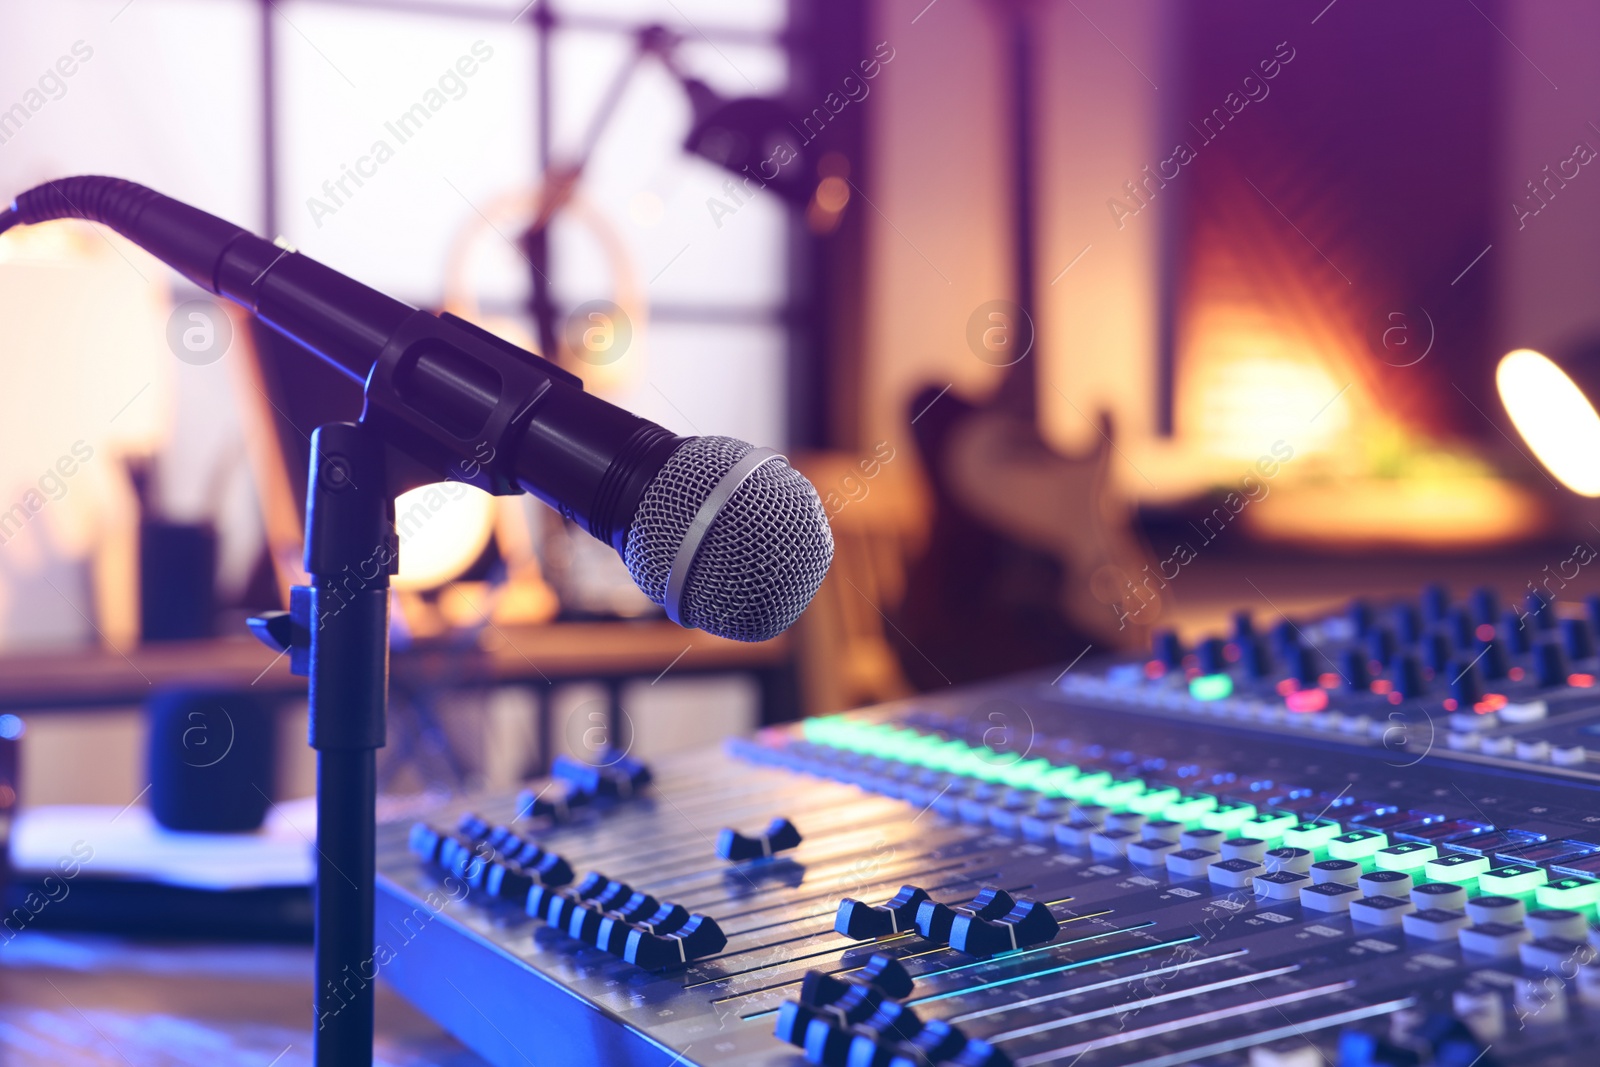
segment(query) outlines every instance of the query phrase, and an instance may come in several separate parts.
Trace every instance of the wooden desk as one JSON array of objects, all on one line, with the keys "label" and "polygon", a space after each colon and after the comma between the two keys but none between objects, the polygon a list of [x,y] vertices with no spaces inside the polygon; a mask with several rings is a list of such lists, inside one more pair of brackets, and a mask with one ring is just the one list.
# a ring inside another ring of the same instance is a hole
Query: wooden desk
[{"label": "wooden desk", "polygon": [[[769,671],[789,666],[792,646],[786,636],[758,644],[744,644],[681,628],[665,621],[560,623],[536,627],[494,629],[463,641],[433,640],[394,650],[392,665],[394,679],[413,685],[483,685],[564,681],[583,678],[655,677],[662,672]],[[277,656],[247,635],[204,640],[153,644],[120,651],[102,647],[0,655],[0,709],[37,709],[142,703],[154,689],[176,685],[210,685],[270,692],[303,692],[306,680],[290,675],[287,656]]]},{"label": "wooden desk", "polygon": [[[611,736],[620,736],[622,687],[628,680],[711,673],[750,672],[760,681],[763,724],[791,719],[797,714],[792,660],[795,643],[786,635],[760,644],[745,644],[682,628],[664,620],[559,623],[534,627],[497,627],[475,634],[419,642],[394,650],[391,665],[393,694],[402,696],[504,685],[525,685],[537,701],[540,753],[551,752],[550,691],[554,683],[592,679],[605,683],[609,697]],[[305,679],[291,675],[287,656],[277,655],[250,637],[241,635],[199,641],[160,643],[122,650],[99,647],[0,656],[0,712],[140,705],[159,689],[174,686],[223,688],[289,696],[305,692]]]}]

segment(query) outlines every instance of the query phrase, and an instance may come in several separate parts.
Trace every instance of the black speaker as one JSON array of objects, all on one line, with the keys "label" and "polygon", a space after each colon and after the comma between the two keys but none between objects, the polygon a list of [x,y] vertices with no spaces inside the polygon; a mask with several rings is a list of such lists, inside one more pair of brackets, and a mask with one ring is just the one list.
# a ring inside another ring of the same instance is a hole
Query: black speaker
[{"label": "black speaker", "polygon": [[273,701],[234,690],[176,689],[160,693],[148,701],[150,808],[158,824],[175,831],[246,832],[260,828],[272,799],[276,765]]}]

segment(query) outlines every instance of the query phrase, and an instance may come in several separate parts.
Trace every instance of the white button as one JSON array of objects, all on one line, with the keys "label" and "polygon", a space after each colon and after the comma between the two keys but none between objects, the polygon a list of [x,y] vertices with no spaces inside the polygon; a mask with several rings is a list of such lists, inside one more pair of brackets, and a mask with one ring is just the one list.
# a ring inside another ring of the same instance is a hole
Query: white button
[{"label": "white button", "polygon": [[1509,703],[1501,707],[1498,712],[1500,718],[1508,723],[1524,723],[1544,720],[1548,714],[1548,705],[1543,699],[1526,703]]},{"label": "white button", "polygon": [[1547,762],[1550,756],[1551,746],[1547,741],[1538,739],[1515,742],[1515,754],[1517,759],[1532,762]]}]

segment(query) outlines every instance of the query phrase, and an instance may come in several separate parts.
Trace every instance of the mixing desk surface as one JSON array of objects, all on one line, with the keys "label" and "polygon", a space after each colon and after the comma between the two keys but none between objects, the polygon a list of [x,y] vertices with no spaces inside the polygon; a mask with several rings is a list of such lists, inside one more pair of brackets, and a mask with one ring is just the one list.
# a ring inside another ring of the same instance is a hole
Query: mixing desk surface
[{"label": "mixing desk surface", "polygon": [[1191,649],[1159,634],[1149,658],[1057,671],[802,723],[649,767],[620,754],[597,766],[569,762],[519,796],[470,798],[422,823],[380,829],[377,972],[495,1064],[826,1064],[847,1067],[1106,1065],[1594,1064],[1600,1036],[1600,788],[1592,745],[1600,735],[1596,624],[1583,605],[1531,604],[1505,613],[1483,592],[1458,605],[1431,589],[1415,602],[1257,631],[1249,619]]}]

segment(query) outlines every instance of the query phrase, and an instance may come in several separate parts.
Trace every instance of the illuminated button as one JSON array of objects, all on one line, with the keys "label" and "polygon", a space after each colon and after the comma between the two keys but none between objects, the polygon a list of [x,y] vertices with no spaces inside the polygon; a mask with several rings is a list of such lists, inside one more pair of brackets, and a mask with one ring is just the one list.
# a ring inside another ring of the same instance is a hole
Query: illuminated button
[{"label": "illuminated button", "polygon": [[1185,829],[1184,824],[1167,819],[1148,821],[1141,829],[1141,837],[1146,840],[1178,841]]},{"label": "illuminated button", "polygon": [[1429,909],[1425,908],[1402,917],[1402,927],[1407,934],[1434,941],[1453,941],[1471,920],[1462,912],[1435,908]]},{"label": "illuminated button", "polygon": [[1570,976],[1578,973],[1580,969],[1595,960],[1596,950],[1588,944],[1558,937],[1540,938],[1519,945],[1519,958],[1525,967],[1550,971],[1562,976]]},{"label": "illuminated button", "polygon": [[1212,863],[1207,869],[1207,875],[1212,884],[1225,888],[1250,888],[1255,877],[1266,872],[1262,864],[1245,859],[1233,858]]},{"label": "illuminated button", "polygon": [[1313,864],[1309,870],[1314,884],[1333,882],[1355,886],[1362,872],[1361,866],[1357,861],[1343,860],[1325,860]]},{"label": "illuminated button", "polygon": [[1409,873],[1395,871],[1379,870],[1362,874],[1356,884],[1366,896],[1385,896],[1406,897],[1411,893],[1413,886],[1413,878]]},{"label": "illuminated button", "polygon": [[1166,855],[1179,850],[1180,846],[1176,842],[1157,840],[1146,840],[1130,843],[1127,847],[1127,854],[1130,862],[1140,867],[1164,866]]},{"label": "illuminated button", "polygon": [[1375,865],[1380,869],[1410,872],[1424,867],[1431,860],[1438,859],[1438,851],[1434,845],[1417,842],[1403,842],[1380,850],[1374,854]]},{"label": "illuminated button", "polygon": [[1566,876],[1539,887],[1535,891],[1535,899],[1542,908],[1566,909],[1593,915],[1596,903],[1600,903],[1600,882],[1570,876]]},{"label": "illuminated button", "polygon": [[1110,814],[1110,809],[1104,805],[1079,803],[1071,805],[1068,811],[1068,821],[1087,823],[1097,826],[1104,826]]},{"label": "illuminated button", "polygon": [[1312,910],[1330,913],[1340,913],[1347,912],[1352,901],[1360,898],[1360,891],[1354,886],[1338,882],[1326,882],[1302,887],[1299,895],[1302,906]]},{"label": "illuminated button", "polygon": [[1198,877],[1205,874],[1208,868],[1220,859],[1219,853],[1201,848],[1189,848],[1169,853],[1165,856],[1165,862],[1169,875],[1177,877]]},{"label": "illuminated button", "polygon": [[1456,911],[1464,910],[1469,898],[1467,888],[1462,885],[1436,881],[1413,887],[1410,893],[1411,900],[1421,908],[1432,908]]},{"label": "illuminated button", "polygon": [[1520,900],[1515,898],[1499,896],[1481,896],[1468,901],[1465,911],[1475,923],[1498,923],[1505,924],[1520,923],[1526,914],[1525,904]]},{"label": "illuminated button", "polygon": [[1223,802],[1214,811],[1201,815],[1200,824],[1203,828],[1227,832],[1232,832],[1244,826],[1250,818],[1257,814],[1257,806],[1244,802]]},{"label": "illuminated button", "polygon": [[1509,896],[1520,896],[1534,893],[1538,887],[1547,883],[1548,879],[1545,869],[1520,863],[1491,868],[1479,877],[1479,890],[1486,894]]},{"label": "illuminated button", "polygon": [[1380,849],[1388,846],[1387,836],[1379,831],[1357,829],[1333,838],[1328,842],[1327,849],[1331,858],[1356,861],[1367,860]]},{"label": "illuminated button", "polygon": [[1584,915],[1576,911],[1564,909],[1539,909],[1526,913],[1525,924],[1536,939],[1557,938],[1573,942],[1584,942],[1588,932],[1588,924]]},{"label": "illuminated button", "polygon": [[1111,858],[1126,856],[1127,846],[1139,840],[1137,833],[1129,830],[1104,829],[1091,835],[1090,840],[1090,848],[1094,855]]},{"label": "illuminated button", "polygon": [[1110,813],[1107,819],[1106,825],[1108,829],[1130,830],[1137,833],[1141,831],[1147,820],[1146,816],[1135,812],[1127,811],[1119,811]]},{"label": "illuminated button", "polygon": [[1219,851],[1225,836],[1222,831],[1201,829],[1183,831],[1179,838],[1180,844],[1185,848],[1198,848],[1213,851]]},{"label": "illuminated button", "polygon": [[1096,800],[1100,791],[1111,783],[1112,777],[1108,771],[1094,771],[1082,774],[1061,787],[1064,795],[1077,800],[1090,801]]},{"label": "illuminated button", "polygon": [[1090,844],[1094,835],[1104,829],[1102,824],[1077,819],[1067,822],[1056,823],[1053,827],[1053,837],[1057,844],[1070,848],[1086,847]]},{"label": "illuminated button", "polygon": [[1315,855],[1309,850],[1301,848],[1280,847],[1266,852],[1263,861],[1269,871],[1283,871],[1300,874],[1308,874]]},{"label": "illuminated button", "polygon": [[1200,818],[1217,807],[1217,798],[1207,794],[1195,794],[1183,797],[1168,807],[1164,813],[1164,817],[1169,820],[1186,823],[1197,823]]},{"label": "illuminated button", "polygon": [[1066,787],[1079,776],[1079,770],[1073,766],[1060,766],[1042,775],[1035,783],[1035,789],[1049,797],[1067,797]]},{"label": "illuminated button", "polygon": [[1459,932],[1459,940],[1463,950],[1496,958],[1512,958],[1517,956],[1519,946],[1533,938],[1524,926],[1490,922],[1467,927]]},{"label": "illuminated button", "polygon": [[1225,859],[1243,859],[1253,862],[1264,863],[1267,843],[1259,838],[1238,837],[1223,842],[1219,850]]},{"label": "illuminated button", "polygon": [[1174,787],[1163,787],[1149,788],[1144,792],[1127,800],[1124,805],[1131,811],[1146,815],[1155,815],[1163,812],[1181,797],[1181,791]]},{"label": "illuminated button", "polygon": [[1293,814],[1278,812],[1263,812],[1247,820],[1241,828],[1242,832],[1265,841],[1274,842],[1281,840],[1285,831],[1298,824],[1299,818]]},{"label": "illuminated button", "polygon": [[1313,850],[1325,848],[1330,841],[1341,833],[1340,825],[1336,821],[1319,819],[1314,821],[1302,822],[1284,831],[1283,840],[1285,846]]},{"label": "illuminated button", "polygon": [[1032,789],[1053,768],[1049,761],[1041,758],[1019,760],[1003,768],[1001,778],[1007,785],[1020,789]]},{"label": "illuminated button", "polygon": [[1189,682],[1189,693],[1193,699],[1201,701],[1213,701],[1225,698],[1233,693],[1233,679],[1227,674],[1217,673],[1198,676]]},{"label": "illuminated button", "polygon": [[1298,901],[1300,889],[1311,884],[1308,875],[1284,871],[1276,871],[1257,875],[1253,879],[1252,887],[1258,899]]},{"label": "illuminated button", "polygon": [[1137,779],[1124,779],[1115,781],[1101,789],[1096,799],[1099,803],[1114,807],[1123,807],[1131,799],[1142,794],[1145,790],[1145,783]]},{"label": "illuminated button", "polygon": [[1400,926],[1404,916],[1417,910],[1416,906],[1408,899],[1383,895],[1365,897],[1349,902],[1348,909],[1352,919],[1369,925],[1384,926]]},{"label": "illuminated button", "polygon": [[1479,876],[1489,870],[1491,865],[1487,858],[1458,853],[1427,861],[1423,869],[1424,877],[1431,881],[1442,882],[1467,886],[1476,889]]}]

